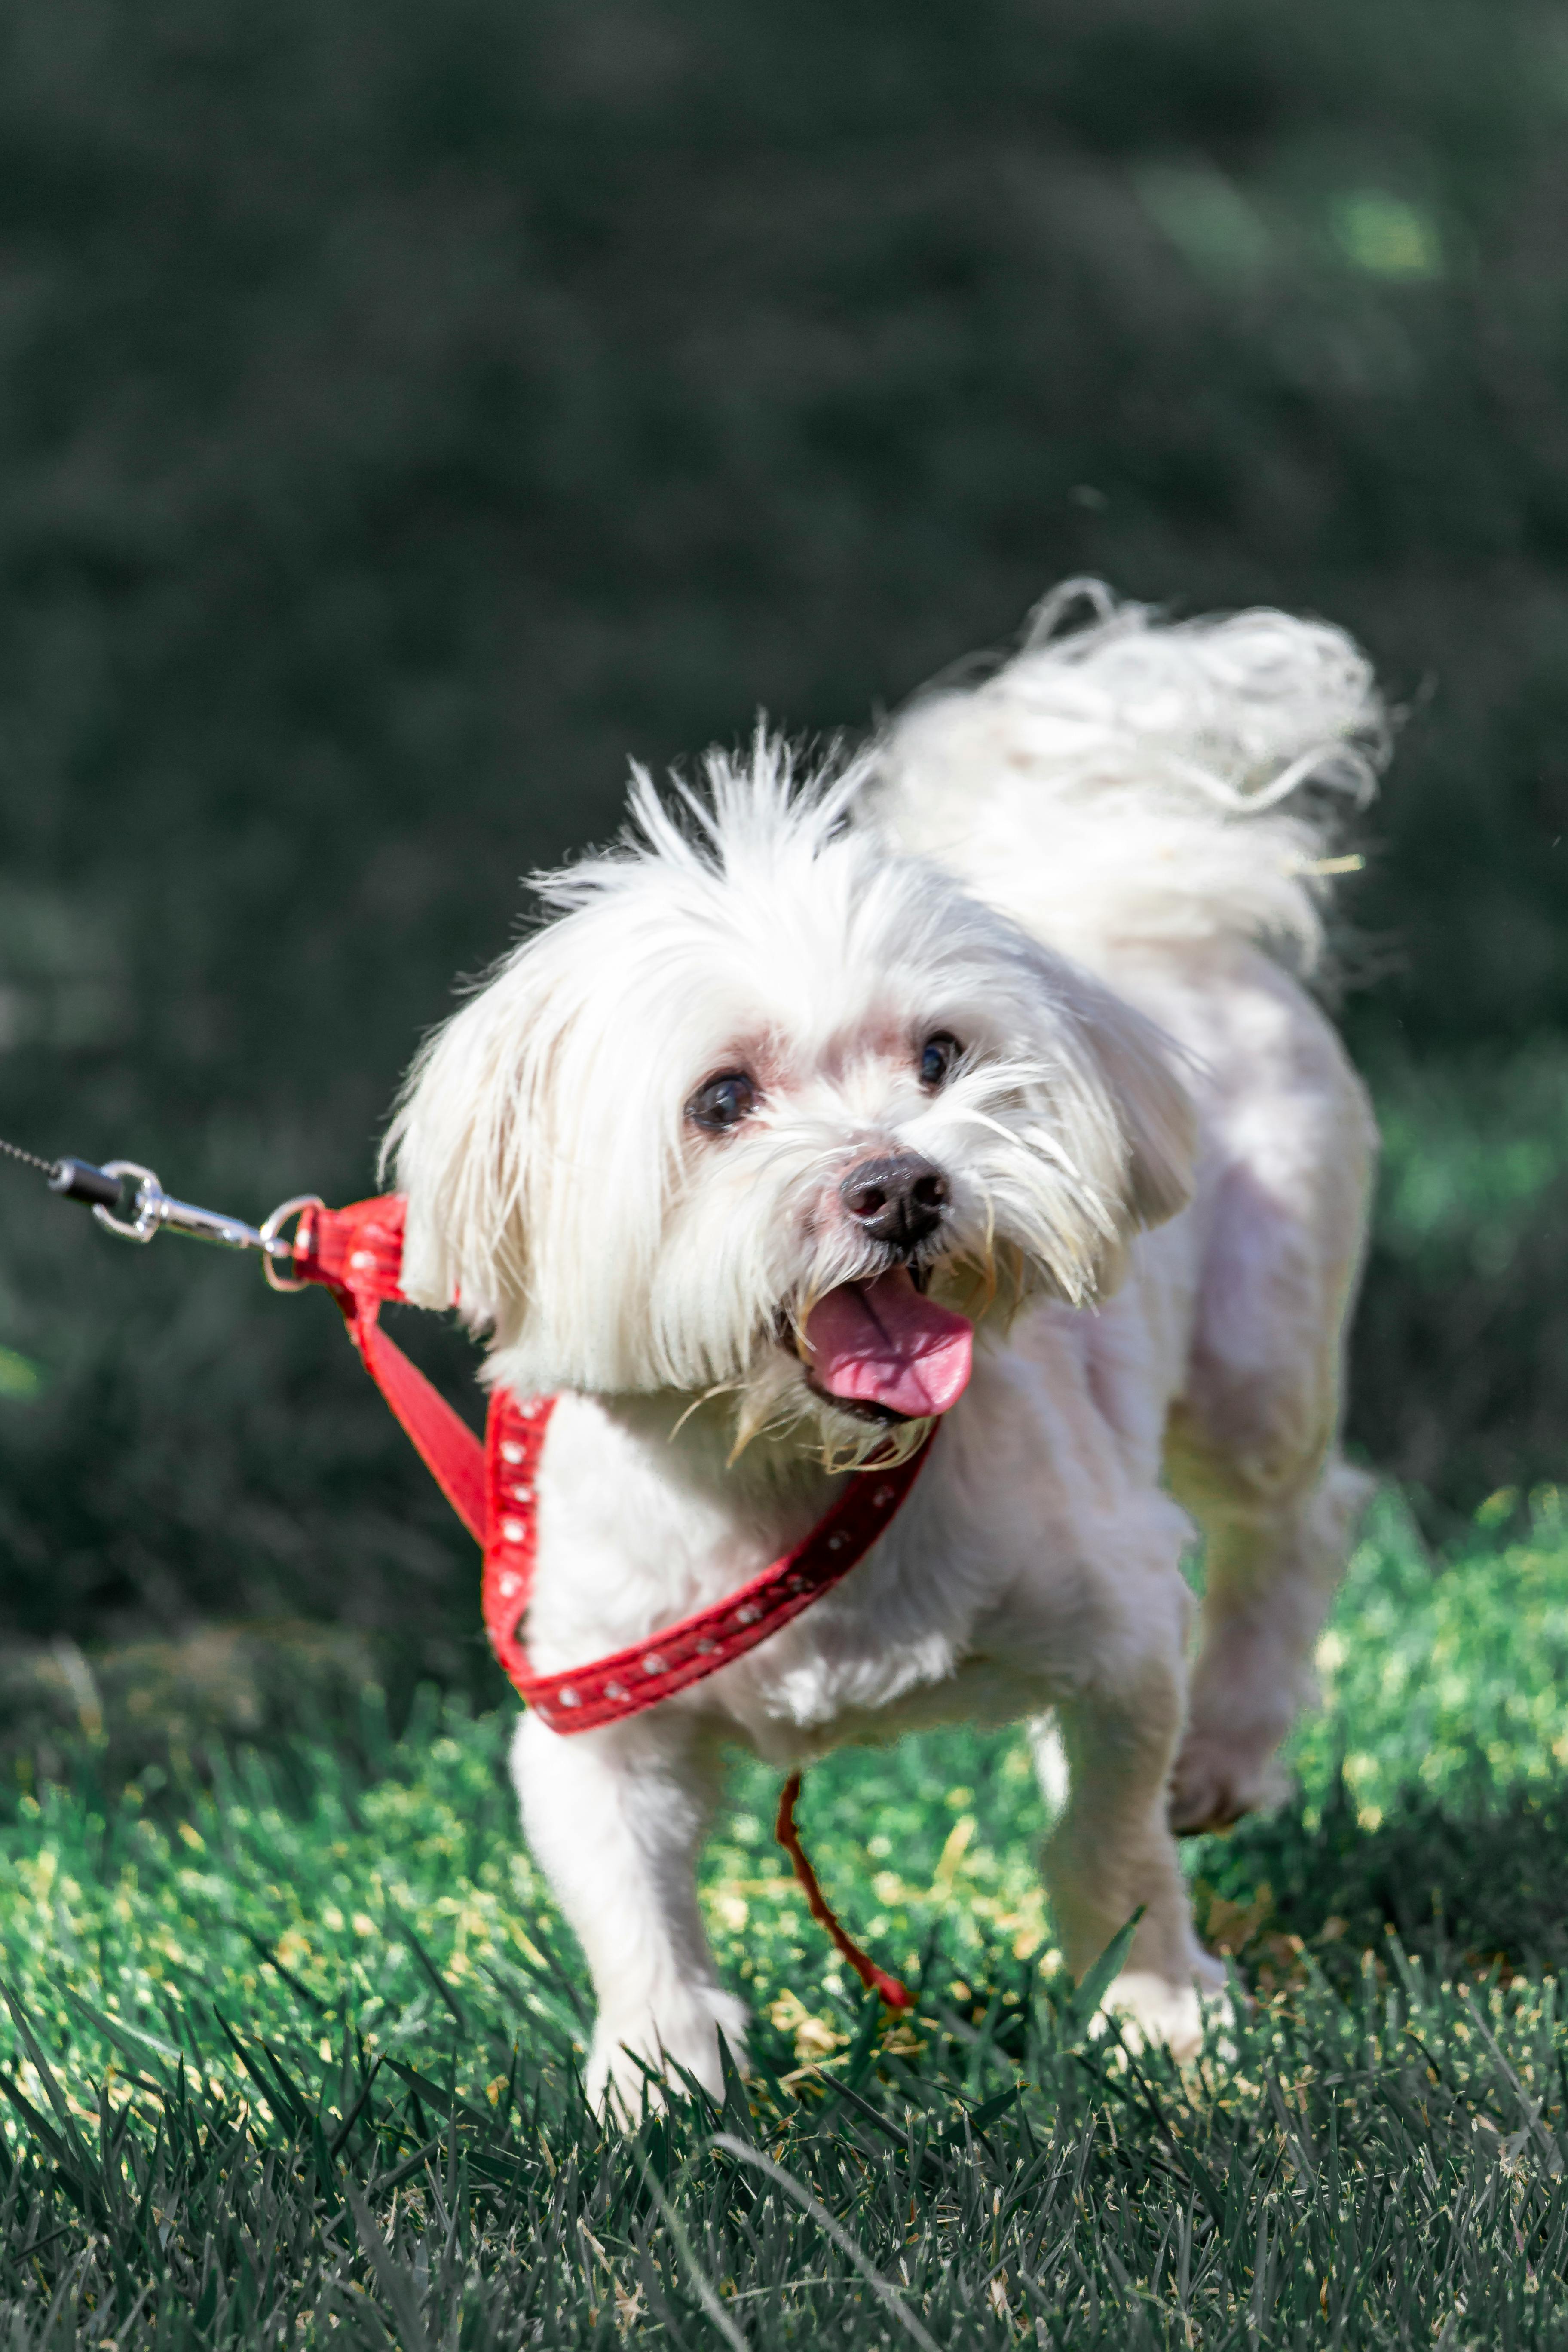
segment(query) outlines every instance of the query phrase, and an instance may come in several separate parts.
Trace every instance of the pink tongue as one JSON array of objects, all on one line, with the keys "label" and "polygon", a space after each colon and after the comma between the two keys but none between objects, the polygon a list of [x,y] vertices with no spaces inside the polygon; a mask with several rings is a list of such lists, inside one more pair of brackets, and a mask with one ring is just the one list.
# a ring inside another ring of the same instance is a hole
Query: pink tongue
[{"label": "pink tongue", "polygon": [[874,1402],[913,1418],[942,1413],[955,1402],[968,1383],[972,1368],[973,1329],[966,1318],[932,1302],[916,1290],[906,1269],[889,1271],[871,1283],[844,1284],[826,1294],[809,1313],[805,1334],[813,1370],[823,1388],[839,1397]]}]

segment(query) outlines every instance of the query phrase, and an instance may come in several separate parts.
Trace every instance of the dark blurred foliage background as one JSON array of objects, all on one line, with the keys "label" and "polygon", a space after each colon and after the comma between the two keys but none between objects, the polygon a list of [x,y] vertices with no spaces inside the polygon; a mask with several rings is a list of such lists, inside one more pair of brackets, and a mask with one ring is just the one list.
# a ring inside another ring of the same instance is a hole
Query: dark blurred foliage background
[{"label": "dark blurred foliage background", "polygon": [[[1355,1433],[1373,1460],[1420,1483],[1432,1525],[1568,1465],[1568,19],[1530,0],[0,0],[0,1132],[40,1148],[145,1159],[171,1189],[258,1216],[285,1192],[372,1190],[374,1140],[412,1043],[510,938],[523,870],[614,827],[627,753],[658,762],[745,730],[759,705],[799,730],[857,726],[970,648],[1004,643],[1050,582],[1083,571],[1184,612],[1260,600],[1323,612],[1360,633],[1409,717],[1351,911],[1369,985],[1345,1009],[1389,1124],[1389,1163],[1359,1348]],[[399,1640],[447,1675],[477,1673],[473,1556],[365,1385],[324,1298],[273,1300],[250,1265],[168,1241],[137,1254],[0,1169],[0,1609],[16,1634],[124,1638],[218,1616],[327,1615]],[[463,1345],[427,1328],[412,1343],[460,1387]]]}]

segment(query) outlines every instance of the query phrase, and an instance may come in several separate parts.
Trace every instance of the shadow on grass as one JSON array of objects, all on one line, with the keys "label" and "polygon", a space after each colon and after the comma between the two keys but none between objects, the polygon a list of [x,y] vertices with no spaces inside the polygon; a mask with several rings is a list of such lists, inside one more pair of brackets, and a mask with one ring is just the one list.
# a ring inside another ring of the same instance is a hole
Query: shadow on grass
[{"label": "shadow on grass", "polygon": [[1365,1951],[1382,1957],[1389,1936],[1439,1976],[1558,1974],[1568,1967],[1568,1914],[1562,1897],[1563,1860],[1568,1852],[1568,1777],[1498,1782],[1479,1757],[1466,1782],[1442,1795],[1408,1784],[1379,1819],[1363,1820],[1341,1769],[1320,1806],[1300,1794],[1276,1813],[1206,1843],[1194,1885],[1200,1927],[1216,1948],[1230,1951],[1266,1989],[1288,1979],[1305,1951],[1342,1990],[1359,1972]]}]

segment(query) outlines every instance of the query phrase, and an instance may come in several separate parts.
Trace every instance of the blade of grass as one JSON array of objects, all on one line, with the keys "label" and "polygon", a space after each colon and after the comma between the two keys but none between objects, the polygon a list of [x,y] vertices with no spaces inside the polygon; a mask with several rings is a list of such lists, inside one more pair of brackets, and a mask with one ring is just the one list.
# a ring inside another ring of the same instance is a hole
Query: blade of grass
[{"label": "blade of grass", "polygon": [[627,2136],[626,2146],[653,2202],[662,2218],[702,2307],[732,2352],[749,2352],[747,2339],[726,2311],[694,2248],[688,2234],[635,2137]]},{"label": "blade of grass", "polygon": [[426,1948],[422,1940],[405,1917],[393,1910],[391,1916],[398,1934],[405,1939],[419,1967],[438,1998],[447,2010],[459,2032],[466,2036],[470,2032],[469,2021],[464,2007],[450,1989]]},{"label": "blade of grass", "polygon": [[435,2352],[435,2341],[421,2316],[407,2273],[395,2262],[366,2203],[352,2184],[345,2184],[345,2191],[360,2243],[397,2325],[403,2352]]},{"label": "blade of grass", "polygon": [[923,2352],[940,2352],[932,2337],[887,2279],[879,2273],[850,2233],[834,2218],[808,2189],[780,2164],[731,2134],[715,2134],[709,2142],[771,2178],[805,2212],[841,2251]]},{"label": "blade of grass", "polygon": [[1070,2005],[1074,2021],[1079,2032],[1087,2032],[1112,1983],[1121,1972],[1146,1906],[1140,1906],[1096,1959],[1075,1988]]}]

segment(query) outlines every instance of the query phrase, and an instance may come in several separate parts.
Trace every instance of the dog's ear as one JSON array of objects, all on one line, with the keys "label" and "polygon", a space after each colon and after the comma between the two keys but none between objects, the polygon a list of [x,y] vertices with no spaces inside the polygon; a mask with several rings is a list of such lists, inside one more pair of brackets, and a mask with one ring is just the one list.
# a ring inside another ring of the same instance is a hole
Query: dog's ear
[{"label": "dog's ear", "polygon": [[1084,968],[1036,948],[1049,1026],[1041,1044],[1054,1076],[1049,1089],[1067,1122],[1060,1139],[1099,1205],[1079,1230],[1077,1251],[1089,1295],[1107,1297],[1119,1286],[1126,1268],[1126,1247],[1135,1232],[1163,1223],[1188,1204],[1195,1187],[1197,1139],[1196,1108],[1182,1076],[1184,1051],[1135,1007]]},{"label": "dog's ear", "polygon": [[1194,1191],[1198,1141],[1196,1108],[1183,1078],[1183,1048],[1095,975],[1031,940],[1017,952],[1032,984],[1006,1013],[1029,1061],[1015,1131],[1024,1157],[1001,1165],[994,1197],[1005,1201],[1013,1236],[1036,1271],[1021,1284],[1081,1307],[1113,1295],[1127,1272],[1134,1235],[1173,1216],[1188,1203]]},{"label": "dog's ear", "polygon": [[414,1303],[438,1307],[458,1305],[466,1320],[477,1326],[500,1325],[515,1321],[517,1305],[527,1296],[527,1136],[539,1123],[544,1089],[539,1084],[540,1006],[527,961],[515,956],[426,1043],[412,1067],[382,1154],[384,1171],[391,1163],[408,1202],[402,1288]]},{"label": "dog's ear", "polygon": [[1076,1010],[1102,1071],[1128,1150],[1124,1200],[1131,1224],[1146,1229],[1165,1222],[1189,1203],[1194,1189],[1198,1124],[1193,1097],[1178,1074],[1182,1050],[1141,1013],[1097,982],[1080,980]]},{"label": "dog's ear", "polygon": [[669,1175],[665,1070],[625,1006],[634,984],[615,988],[614,942],[582,928],[592,917],[573,913],[531,935],[426,1044],[414,1065],[384,1152],[408,1200],[402,1289],[415,1304],[453,1307],[507,1356],[506,1379],[513,1385],[604,1389],[649,1384],[645,1345],[647,1270],[657,1261]]}]

